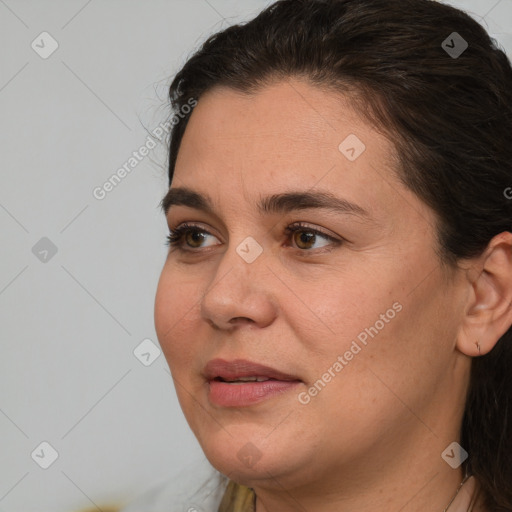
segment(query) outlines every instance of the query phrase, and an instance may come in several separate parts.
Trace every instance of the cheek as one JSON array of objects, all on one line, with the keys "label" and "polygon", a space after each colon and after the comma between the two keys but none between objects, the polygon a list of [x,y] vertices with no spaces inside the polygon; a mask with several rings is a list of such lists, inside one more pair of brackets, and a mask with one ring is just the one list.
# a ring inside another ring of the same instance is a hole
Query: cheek
[{"label": "cheek", "polygon": [[[376,397],[387,397],[391,394],[373,373],[384,376],[391,387],[402,388],[412,374],[418,374],[425,370],[421,364],[422,350],[429,350],[425,345],[425,339],[428,335],[428,322],[431,315],[426,305],[432,298],[427,295],[434,290],[428,290],[423,298],[419,292],[409,296],[404,281],[408,280],[402,269],[383,269],[378,273],[337,272],[332,274],[330,279],[323,279],[313,284],[298,280],[293,283],[293,288],[297,296],[304,297],[303,302],[291,297],[282,303],[287,305],[283,312],[286,324],[291,325],[295,336],[302,345],[299,356],[310,385],[314,385],[320,378],[317,404],[339,400],[340,395],[355,405],[361,403],[367,406]],[[420,322],[424,326],[418,334],[417,327]],[[323,381],[330,391],[324,391]],[[362,389],[361,382],[366,382]]]},{"label": "cheek", "polygon": [[[371,338],[367,330],[375,334],[374,326],[377,322],[377,331],[389,331],[389,326],[400,313],[396,309],[401,309],[399,288],[394,282],[375,279],[364,273],[338,271],[310,280],[287,281],[295,294],[284,293],[279,302],[286,305],[283,311],[287,317],[286,322],[295,327],[297,337],[312,345],[312,349],[319,354],[343,353],[359,335],[362,342]],[[380,318],[384,314],[384,321]]]},{"label": "cheek", "polygon": [[191,342],[194,332],[191,326],[192,319],[199,297],[197,287],[189,283],[180,280],[177,273],[164,269],[158,284],[155,300],[154,320],[157,337],[171,369],[179,363],[189,360],[194,356],[194,346]]}]

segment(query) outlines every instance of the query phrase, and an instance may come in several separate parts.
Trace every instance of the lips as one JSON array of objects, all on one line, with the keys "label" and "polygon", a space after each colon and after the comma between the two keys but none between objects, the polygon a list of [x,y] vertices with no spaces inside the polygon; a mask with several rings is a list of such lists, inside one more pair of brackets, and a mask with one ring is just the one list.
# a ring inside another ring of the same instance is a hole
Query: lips
[{"label": "lips", "polygon": [[261,364],[242,359],[237,359],[230,361],[219,359],[213,359],[207,363],[203,370],[203,374],[207,381],[211,381],[215,380],[219,381],[232,382],[237,381],[240,379],[254,378],[284,381],[301,381],[298,377]]},{"label": "lips", "polygon": [[303,383],[298,377],[265,365],[241,359],[229,361],[221,359],[214,359],[207,363],[203,371],[208,399],[212,407],[229,408],[240,408],[256,406],[261,403],[279,397],[284,397]]}]

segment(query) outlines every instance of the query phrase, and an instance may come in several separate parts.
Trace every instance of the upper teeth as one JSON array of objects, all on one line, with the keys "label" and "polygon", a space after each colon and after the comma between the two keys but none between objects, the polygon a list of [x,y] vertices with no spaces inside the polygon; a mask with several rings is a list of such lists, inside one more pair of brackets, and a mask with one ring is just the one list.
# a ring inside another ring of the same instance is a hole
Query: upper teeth
[{"label": "upper teeth", "polygon": [[240,377],[235,380],[230,382],[243,381],[255,381],[260,382],[270,380],[269,378],[263,377]]}]

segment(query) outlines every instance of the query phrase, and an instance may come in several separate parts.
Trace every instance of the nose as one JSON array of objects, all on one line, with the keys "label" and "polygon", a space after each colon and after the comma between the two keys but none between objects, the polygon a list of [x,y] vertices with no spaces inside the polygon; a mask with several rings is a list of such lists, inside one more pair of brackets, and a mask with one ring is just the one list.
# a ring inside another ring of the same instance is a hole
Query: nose
[{"label": "nose", "polygon": [[217,267],[216,271],[206,289],[201,301],[201,314],[203,319],[216,329],[232,330],[243,324],[255,324],[259,327],[265,327],[272,323],[277,313],[277,302],[275,294],[276,278],[267,266],[267,262],[264,251],[253,261],[249,263],[241,257],[234,246],[227,249]]}]

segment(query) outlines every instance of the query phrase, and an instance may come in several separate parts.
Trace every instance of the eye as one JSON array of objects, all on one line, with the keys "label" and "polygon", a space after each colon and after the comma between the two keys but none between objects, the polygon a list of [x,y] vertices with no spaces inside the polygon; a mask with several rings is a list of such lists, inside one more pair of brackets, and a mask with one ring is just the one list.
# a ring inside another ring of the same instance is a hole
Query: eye
[{"label": "eye", "polygon": [[[300,221],[285,228],[284,230],[287,236],[292,239],[298,249],[307,252],[314,252],[310,249],[320,249],[330,244],[336,246],[340,245],[343,241],[327,234],[317,229],[313,229]],[[184,223],[175,229],[171,231],[167,238],[166,246],[175,247],[181,251],[196,252],[203,247],[201,245],[208,236],[215,237],[212,234],[198,226],[193,224]],[[329,242],[318,247],[313,246],[321,238]],[[185,246],[189,247],[187,250]]]},{"label": "eye", "polygon": [[[328,241],[336,246],[341,244],[342,240],[333,237],[317,229],[316,230],[301,222],[299,222],[285,228],[285,232],[289,235],[296,244],[299,249],[308,250],[315,248],[311,246],[320,238]],[[328,243],[316,248],[316,249],[325,247],[330,244]]]},{"label": "eye", "polygon": [[213,236],[207,231],[193,224],[184,223],[170,232],[166,239],[166,245],[172,247],[176,247],[180,250],[187,251],[183,247],[184,241],[193,249],[197,249],[201,247],[200,245],[207,236]]}]

